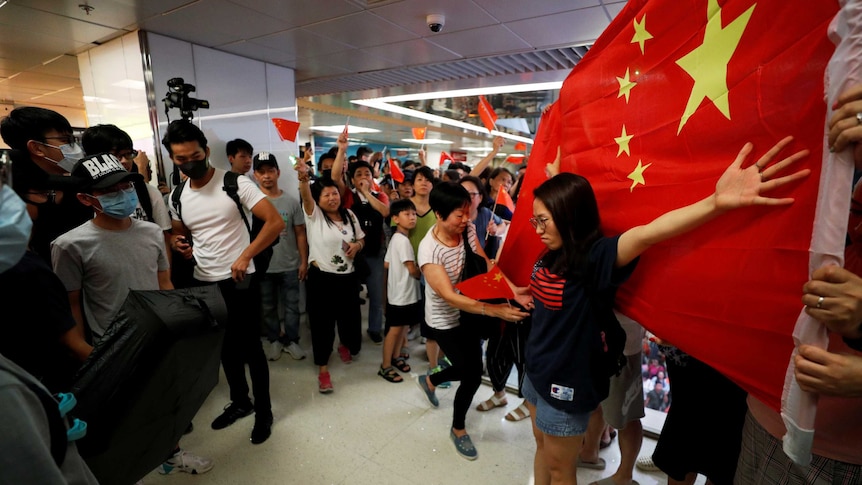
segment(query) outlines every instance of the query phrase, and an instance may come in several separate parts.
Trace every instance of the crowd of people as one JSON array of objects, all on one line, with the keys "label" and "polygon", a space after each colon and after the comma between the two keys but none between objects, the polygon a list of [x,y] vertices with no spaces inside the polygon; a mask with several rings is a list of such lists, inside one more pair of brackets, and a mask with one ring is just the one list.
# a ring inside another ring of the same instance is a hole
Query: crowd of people
[{"label": "crowd of people", "polygon": [[[300,190],[295,195],[279,187],[282,166],[275,156],[237,138],[226,143],[227,169],[217,167],[205,133],[188,119],[170,122],[161,143],[181,178],[170,193],[152,184],[146,154],[135,152],[130,136],[114,125],[93,125],[77,140],[67,120],[53,110],[20,106],[0,122],[0,134],[12,149],[11,184],[0,187],[0,228],[4,250],[0,262],[0,295],[30,308],[30,315],[10,326],[11,334],[0,343],[0,382],[27,382],[15,396],[0,391],[0,408],[27,414],[9,426],[30,427],[44,398],[23,402],[18,394],[61,393],[71,389],[76,368],[98,348],[130,290],[162,290],[206,286],[218,288],[228,312],[220,358],[231,397],[210,427],[220,430],[254,414],[250,443],[261,444],[271,437],[273,421],[268,360],[307,357],[300,338],[300,285],[305,284],[311,355],[322,395],[337,392],[329,364],[334,349],[347,365],[363,351],[362,305],[368,305],[366,336],[381,349],[379,377],[396,385],[410,372],[429,406],[441,406],[435,390],[456,384],[449,435],[455,451],[466,460],[477,460],[480,451],[467,430],[466,416],[486,373],[494,392],[474,409],[482,413],[507,405],[507,385],[513,366],[517,372],[517,395],[523,401],[505,417],[510,421],[530,420],[535,441],[534,478],[539,485],[577,483],[577,468],[606,469],[607,463],[598,454],[618,435],[621,459],[616,473],[594,483],[602,485],[632,485],[634,467],[664,470],[670,483],[691,483],[698,472],[714,483],[853,483],[862,482],[862,457],[840,445],[814,442],[815,473],[781,458],[770,409],[747,400],[744,392],[710,367],[663,342],[644,345],[644,328],[613,309],[616,291],[636,270],[639,256],[657,243],[691,231],[730,211],[758,205],[774,207],[793,203],[791,198],[770,198],[765,192],[805,178],[810,171],[792,169],[808,152],[781,155],[792,139],[784,138],[753,163],[751,144],[745,146],[716,183],[715,194],[619,234],[604,234],[595,194],[588,180],[574,173],[558,173],[559,160],[547,161],[549,178],[534,189],[530,222],[545,248],[535,265],[528,286],[521,288],[500,272],[514,297],[502,302],[477,300],[456,289],[470,265],[492,270],[506,241],[513,208],[497,202],[501,193],[517,201],[523,171],[491,166],[504,141],[495,137],[490,154],[472,166],[457,161],[435,170],[424,161],[384,162],[384,155],[361,146],[350,157],[346,131],[316,162],[309,148],[294,169]],[[846,270],[834,268],[815,273],[802,298],[810,314],[843,338],[831,352],[803,346],[797,358],[797,378],[803,389],[840,398],[861,395],[859,364],[862,279]],[[844,95],[831,123],[830,142],[837,151],[862,139],[862,88]],[[70,441],[63,466],[36,470],[4,468],[0,473],[33,484],[50,475],[69,474],[88,484],[96,482]],[[175,444],[157,470],[161,473],[206,473],[214,463]],[[669,413],[654,456],[640,457],[644,407]],[[722,443],[721,454],[690,445],[685,433],[704,433],[703,408],[722,416],[704,439]],[[619,327],[626,340],[612,373],[603,368],[608,325]],[[418,334],[425,346],[427,370],[409,363],[408,341]],[[703,397],[721,387],[721,407]],[[671,407],[669,378],[674,378],[674,399]],[[493,325],[470,325],[482,316]],[[821,482],[809,473],[833,477]],[[400,177],[389,169],[398,162]]]}]

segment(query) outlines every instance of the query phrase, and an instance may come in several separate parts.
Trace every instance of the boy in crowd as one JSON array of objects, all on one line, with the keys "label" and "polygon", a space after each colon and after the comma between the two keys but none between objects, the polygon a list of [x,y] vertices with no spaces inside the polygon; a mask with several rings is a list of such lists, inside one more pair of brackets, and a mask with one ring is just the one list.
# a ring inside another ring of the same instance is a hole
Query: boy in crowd
[{"label": "boy in crowd", "polygon": [[[273,255],[265,275],[261,282],[261,297],[263,317],[269,345],[265,350],[270,361],[279,360],[283,350],[296,360],[304,359],[306,354],[299,345],[299,333],[300,313],[299,309],[300,281],[304,280],[307,272],[308,246],[304,218],[298,199],[290,196],[278,187],[280,171],[275,155],[267,152],[261,152],[253,157],[254,176],[261,190],[278,211],[285,223],[285,228],[280,235],[280,242],[273,247]],[[279,316],[279,308],[284,312]],[[281,329],[282,322],[284,326],[283,333]]]},{"label": "boy in crowd", "polygon": [[386,299],[386,334],[383,346],[382,362],[378,375],[390,382],[402,382],[403,378],[395,371],[396,367],[404,373],[411,370],[400,350],[406,336],[406,329],[420,321],[422,317],[419,280],[420,271],[415,259],[415,254],[408,238],[409,232],[416,224],[416,210],[414,204],[408,199],[400,199],[393,202],[390,207],[390,217],[396,225],[396,230],[391,239],[384,259]]}]

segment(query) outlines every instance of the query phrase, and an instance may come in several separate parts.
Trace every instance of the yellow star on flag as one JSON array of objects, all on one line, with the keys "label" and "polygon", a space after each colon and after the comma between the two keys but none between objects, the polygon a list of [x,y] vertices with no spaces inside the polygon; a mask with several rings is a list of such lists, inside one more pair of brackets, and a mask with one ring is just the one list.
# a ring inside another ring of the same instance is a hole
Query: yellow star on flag
[{"label": "yellow star on flag", "polygon": [[634,82],[630,79],[630,71],[628,67],[624,78],[616,77],[617,80],[620,86],[619,91],[618,97],[625,96],[626,102],[628,104],[631,89],[638,84]]},{"label": "yellow star on flag", "polygon": [[637,184],[645,185],[645,180],[643,174],[644,171],[651,166],[651,163],[643,167],[641,159],[639,160],[637,166],[632,173],[628,174],[627,178],[633,181],[630,188],[631,193]]},{"label": "yellow star on flag", "polygon": [[630,43],[638,43],[640,47],[642,54],[644,54],[645,45],[645,41],[653,38],[653,36],[647,31],[645,25],[646,15],[645,13],[640,22],[635,19],[633,22],[635,33]]},{"label": "yellow star on flag", "polygon": [[731,118],[729,106],[727,80],[727,66],[736,49],[755,7],[753,5],[723,29],[721,9],[716,0],[708,0],[707,23],[703,43],[688,54],[676,61],[695,81],[678,128],[678,134],[691,116],[705,98],[709,99],[727,119]]},{"label": "yellow star on flag", "polygon": [[634,136],[627,134],[625,125],[623,125],[622,130],[620,137],[616,137],[614,138],[618,146],[618,151],[617,158],[623,152],[630,156],[629,142]]}]

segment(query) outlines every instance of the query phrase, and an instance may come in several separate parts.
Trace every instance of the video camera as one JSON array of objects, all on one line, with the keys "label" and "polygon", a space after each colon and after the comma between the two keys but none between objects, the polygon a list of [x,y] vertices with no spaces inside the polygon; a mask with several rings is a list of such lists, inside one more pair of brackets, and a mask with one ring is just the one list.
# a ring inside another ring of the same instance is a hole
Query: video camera
[{"label": "video camera", "polygon": [[169,90],[164,99],[166,116],[170,108],[179,108],[182,118],[190,121],[193,117],[193,112],[200,108],[207,109],[210,107],[208,101],[189,97],[189,93],[196,91],[195,85],[185,83],[183,78],[176,77],[167,81]]}]

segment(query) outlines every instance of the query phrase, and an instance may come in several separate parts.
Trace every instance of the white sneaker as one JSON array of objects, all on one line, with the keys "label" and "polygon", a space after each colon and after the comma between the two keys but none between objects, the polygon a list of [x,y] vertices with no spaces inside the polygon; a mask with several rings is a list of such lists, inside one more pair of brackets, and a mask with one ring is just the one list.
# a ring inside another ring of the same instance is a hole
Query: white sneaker
[{"label": "white sneaker", "polygon": [[184,472],[192,474],[200,474],[205,473],[212,469],[214,464],[212,460],[192,454],[184,450],[180,450],[170,458],[161,464],[157,469],[160,474],[166,475],[180,472]]},{"label": "white sneaker", "polygon": [[273,361],[280,359],[284,347],[282,343],[277,340],[276,341],[268,342],[264,346],[266,355],[268,360]]},{"label": "white sneaker", "polygon": [[283,351],[287,353],[295,360],[301,360],[305,358],[306,354],[300,346],[296,342],[292,342],[285,347],[284,346]]}]

